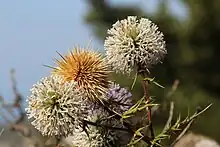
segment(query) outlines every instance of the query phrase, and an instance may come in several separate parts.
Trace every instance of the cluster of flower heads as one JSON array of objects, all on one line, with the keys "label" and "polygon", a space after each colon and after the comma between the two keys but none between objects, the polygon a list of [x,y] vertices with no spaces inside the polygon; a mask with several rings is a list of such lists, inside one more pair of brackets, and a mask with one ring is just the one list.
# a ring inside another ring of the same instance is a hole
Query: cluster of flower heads
[{"label": "cluster of flower heads", "polygon": [[[60,54],[61,59],[56,59],[56,67],[53,67],[52,75],[41,79],[31,90],[31,93],[27,100],[28,104],[28,108],[26,109],[28,117],[33,120],[32,123],[43,135],[63,137],[73,136],[73,144],[78,147],[95,146],[93,147],[110,146],[116,146],[121,143],[116,143],[120,138],[118,132],[101,127],[102,125],[106,125],[124,127],[120,122],[113,118],[109,111],[116,112],[120,115],[132,106],[132,94],[126,89],[121,87],[117,84],[109,81],[109,73],[114,70],[117,72],[125,73],[129,73],[136,68],[143,70],[147,70],[153,64],[159,63],[166,53],[165,46],[162,33],[158,31],[157,26],[153,24],[150,20],[143,18],[138,21],[137,17],[131,16],[124,20],[116,22],[108,32],[109,36],[105,42],[106,57],[104,58],[98,53],[89,49],[76,48],[64,56]],[[107,121],[102,121],[101,125],[97,125],[98,117]],[[90,122],[90,124],[85,125],[85,122]],[[108,112],[106,109],[108,106]]]},{"label": "cluster of flower heads", "polygon": [[[71,52],[65,56],[61,56],[63,60],[57,60],[57,67],[55,67],[52,75],[48,77],[43,78],[36,84],[35,84],[31,90],[31,94],[28,98],[27,103],[28,101],[27,115],[33,120],[32,123],[43,135],[54,136],[64,136],[73,135],[73,130],[82,123],[83,119],[86,119],[93,109],[97,108],[98,102],[106,101],[110,101],[111,103],[110,107],[119,111],[122,112],[128,109],[128,105],[127,104],[131,105],[129,98],[132,95],[124,89],[120,90],[119,86],[112,83],[108,80],[108,76],[109,70],[107,65],[103,59],[99,54],[93,51],[87,50],[80,50],[78,49]],[[123,109],[122,101],[126,103]],[[117,106],[117,102],[121,104]]]},{"label": "cluster of flower heads", "polygon": [[104,45],[106,52],[107,60],[108,62],[116,72],[125,73],[129,74],[135,70],[148,70],[152,65],[156,64],[162,60],[167,52],[165,48],[165,42],[163,38],[163,34],[159,31],[157,26],[149,20],[145,18],[138,19],[136,16],[128,16],[128,18],[120,21],[118,21],[114,24],[112,28],[108,30],[108,36],[105,41]]}]

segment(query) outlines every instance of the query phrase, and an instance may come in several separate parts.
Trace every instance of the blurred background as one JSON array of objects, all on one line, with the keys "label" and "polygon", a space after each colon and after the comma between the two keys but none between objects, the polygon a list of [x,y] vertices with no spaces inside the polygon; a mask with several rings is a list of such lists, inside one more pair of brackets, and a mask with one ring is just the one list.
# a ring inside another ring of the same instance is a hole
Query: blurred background
[{"label": "blurred background", "polygon": [[[0,72],[0,93],[2,105],[14,104],[16,97],[18,100],[18,93],[22,95],[24,100],[21,104],[25,106],[25,100],[29,93],[29,90],[40,78],[50,74],[50,69],[42,65],[54,65],[54,58],[58,57],[57,51],[63,54],[75,46],[79,46],[85,47],[91,42],[91,47],[103,52],[103,45],[107,30],[114,23],[118,20],[126,18],[129,14],[149,18],[158,25],[160,31],[164,33],[167,46],[168,54],[162,64],[154,66],[151,70],[151,76],[156,77],[156,81],[165,86],[166,88],[162,89],[152,86],[151,93],[155,98],[158,103],[175,100],[175,110],[176,114],[180,113],[185,116],[189,113],[193,112],[199,107],[203,107],[213,102],[212,108],[205,113],[196,123],[191,129],[192,131],[213,138],[220,143],[220,129],[219,125],[220,121],[219,109],[220,101],[220,39],[220,1],[214,0],[112,0],[76,0],[72,1],[68,0],[64,1],[52,0],[24,1],[0,0],[0,61],[1,65]],[[11,135],[19,140],[24,136],[15,131],[16,128],[10,126],[16,122],[15,117],[11,117],[11,111],[5,111],[5,108],[1,108],[0,119],[1,126],[4,130],[0,137],[0,144],[13,146]],[[168,110],[164,109],[163,113],[159,114],[155,116],[155,124],[159,130],[167,118]],[[120,75],[112,75],[117,82],[126,87],[130,87],[132,82],[132,78],[126,78]],[[179,85],[172,97],[167,98],[166,94],[171,88],[175,80],[179,80]],[[134,95],[138,97],[142,95],[141,87],[137,84],[133,91]],[[13,77],[10,73],[11,68],[14,68],[16,72],[16,81],[13,85]],[[22,110],[15,110],[16,116],[19,116]],[[26,123],[25,119],[20,122]]]}]

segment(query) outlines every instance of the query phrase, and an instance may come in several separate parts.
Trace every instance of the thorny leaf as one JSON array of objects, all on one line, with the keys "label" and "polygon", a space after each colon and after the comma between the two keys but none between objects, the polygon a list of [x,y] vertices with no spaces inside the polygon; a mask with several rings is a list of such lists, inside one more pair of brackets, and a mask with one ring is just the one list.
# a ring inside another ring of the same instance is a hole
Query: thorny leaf
[{"label": "thorny leaf", "polygon": [[134,87],[137,80],[138,74],[137,72],[135,75],[135,77],[132,84],[131,89],[132,91]]},{"label": "thorny leaf", "polygon": [[154,81],[155,77],[154,78],[146,77],[148,78],[143,79],[150,82],[151,83],[152,83],[161,88],[166,88],[158,83],[159,82]]},{"label": "thorny leaf", "polygon": [[142,98],[128,110],[123,113],[122,115],[122,119],[124,119],[134,116],[135,112],[136,114],[137,112],[142,110],[146,108],[147,107],[148,107],[152,106],[150,107],[155,106],[159,104],[154,104],[152,103],[146,104],[145,97]]},{"label": "thorny leaf", "polygon": [[[130,143],[127,145],[130,146],[132,147],[136,144],[144,137],[141,133],[141,131],[146,127],[142,127],[140,128],[136,131],[135,132],[132,138]],[[135,139],[136,137],[140,137],[137,139]]]},{"label": "thorny leaf", "polygon": [[132,115],[137,112],[140,105],[143,104],[144,100],[144,97],[142,98],[128,110],[123,113],[122,115],[122,119],[132,117],[130,116],[134,116]]},{"label": "thorny leaf", "polygon": [[194,122],[199,115],[200,115],[210,108],[212,104],[209,105],[201,111],[197,112],[194,113],[190,118],[189,114],[185,119],[181,121],[181,115],[179,115],[175,123],[173,124],[175,125],[171,125],[165,130],[155,137],[155,138],[152,142],[152,144],[156,144],[160,146],[161,146],[160,143],[163,140],[168,139],[172,136],[170,135],[176,134],[174,133],[181,134],[176,132],[178,132],[183,131],[186,127],[187,129],[188,124],[190,124]]}]

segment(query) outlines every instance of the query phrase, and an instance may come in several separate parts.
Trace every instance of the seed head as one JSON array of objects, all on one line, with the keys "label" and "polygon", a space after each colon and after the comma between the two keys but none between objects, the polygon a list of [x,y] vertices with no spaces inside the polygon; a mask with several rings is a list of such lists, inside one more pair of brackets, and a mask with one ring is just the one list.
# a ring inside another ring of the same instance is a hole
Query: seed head
[{"label": "seed head", "polygon": [[90,50],[85,50],[76,48],[68,54],[64,56],[60,55],[63,59],[57,60],[57,68],[56,66],[52,74],[56,74],[62,76],[65,82],[75,81],[80,88],[84,90],[84,91],[91,100],[95,101],[100,100],[98,96],[105,94],[108,89],[109,84],[108,80],[108,76],[109,72],[107,63],[105,61],[101,56],[101,54]]}]

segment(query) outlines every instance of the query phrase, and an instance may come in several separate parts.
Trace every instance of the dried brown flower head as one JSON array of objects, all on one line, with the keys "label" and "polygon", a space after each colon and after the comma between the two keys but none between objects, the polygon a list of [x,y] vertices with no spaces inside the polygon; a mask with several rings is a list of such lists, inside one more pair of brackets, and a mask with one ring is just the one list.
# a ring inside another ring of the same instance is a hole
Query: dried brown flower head
[{"label": "dried brown flower head", "polygon": [[105,61],[102,57],[101,54],[91,50],[87,50],[79,48],[75,48],[74,50],[69,52],[70,53],[64,56],[60,55],[62,59],[56,60],[57,65],[58,66],[54,68],[53,74],[56,74],[62,76],[64,80],[64,82],[68,82],[73,80],[77,83],[80,88],[82,88],[87,95],[89,99],[95,101],[100,100],[100,96],[107,93],[108,88],[109,84],[108,77],[109,72],[107,63]]}]

